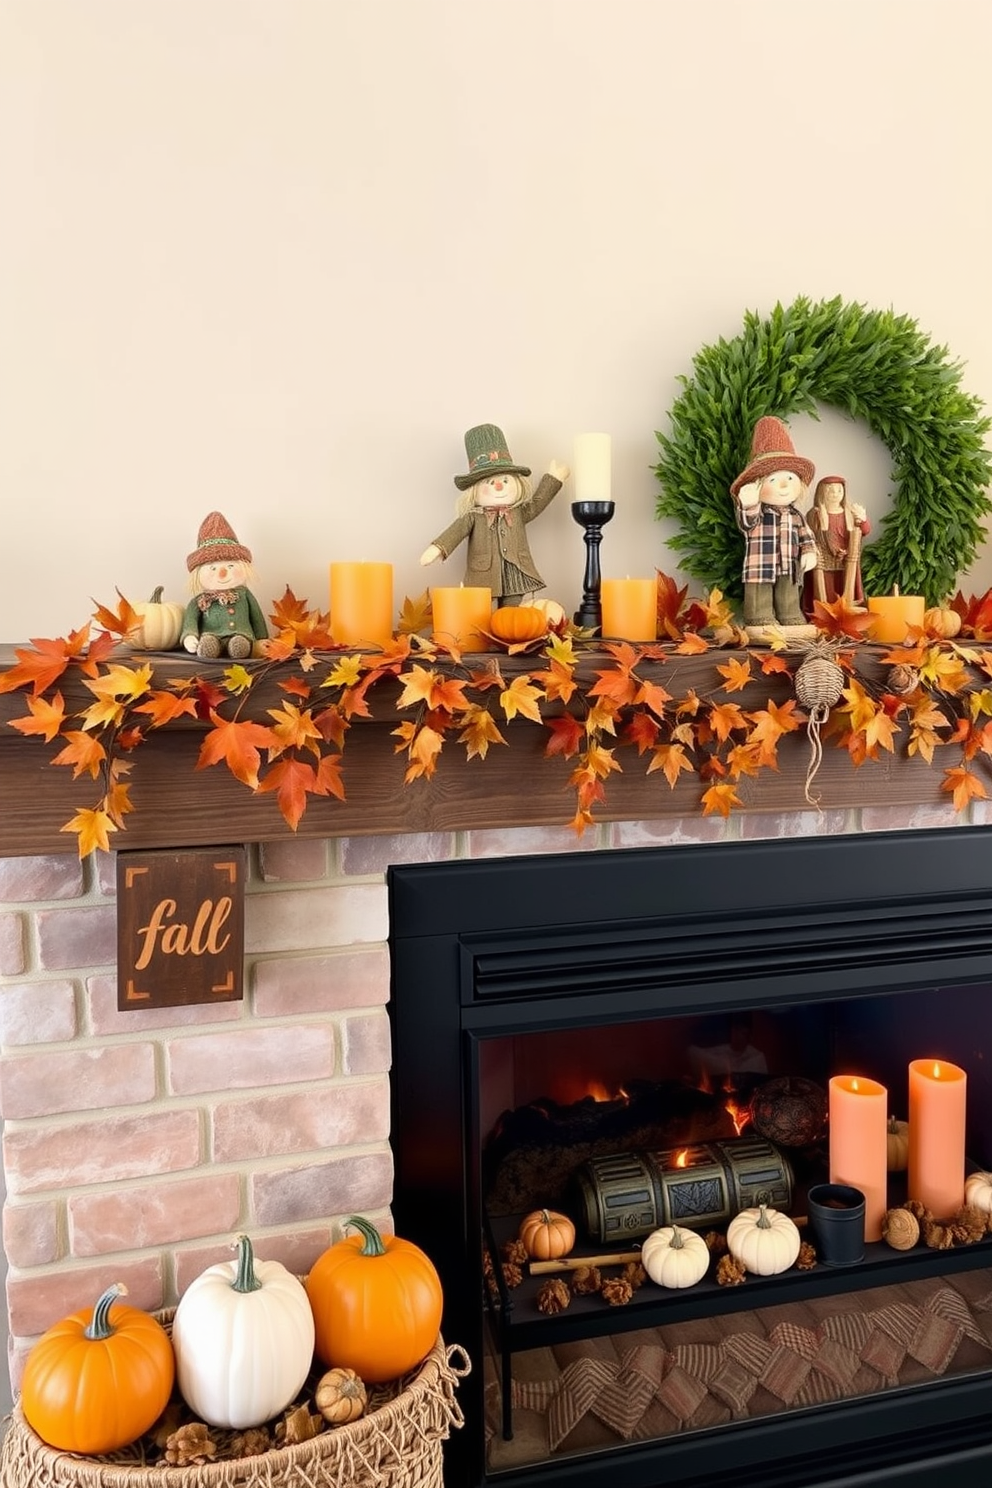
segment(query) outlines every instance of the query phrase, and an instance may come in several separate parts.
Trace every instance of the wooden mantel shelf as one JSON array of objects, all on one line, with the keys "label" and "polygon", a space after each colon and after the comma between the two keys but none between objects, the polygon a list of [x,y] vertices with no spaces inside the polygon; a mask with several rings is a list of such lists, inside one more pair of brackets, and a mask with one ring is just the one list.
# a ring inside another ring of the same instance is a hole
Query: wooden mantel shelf
[{"label": "wooden mantel shelf", "polygon": [[[347,800],[311,799],[295,835],[304,837],[439,832],[489,827],[568,824],[576,806],[568,781],[575,762],[544,758],[545,732],[532,723],[500,724],[510,747],[493,746],[485,760],[466,761],[464,747],[451,740],[444,746],[434,779],[404,784],[405,763],[391,731],[405,718],[383,688],[373,703],[374,720],[355,722],[346,742],[342,771]],[[221,766],[195,769],[202,734],[196,724],[186,721],[152,732],[132,756],[131,797],[134,807],[124,830],[111,839],[115,848],[184,847],[227,841],[267,841],[292,836],[271,795],[254,795]],[[0,693],[0,857],[76,852],[75,836],[60,829],[80,808],[98,804],[100,783],[50,763],[58,747],[22,735],[8,725],[27,711],[24,693]],[[946,803],[940,768],[904,755],[887,755],[856,770],[845,752],[828,744],[814,784],[822,809]],[[686,775],[672,791],[660,771],[647,776],[644,763],[631,748],[619,752],[623,772],[611,774],[597,820],[652,820],[696,815],[700,809],[700,782]],[[803,729],[779,743],[779,771],[765,770],[737,785],[745,811],[778,813],[811,809],[804,792],[811,747]],[[714,657],[722,664],[747,654],[722,650],[695,657],[676,656],[648,665],[669,691],[712,693]],[[745,707],[763,707],[770,697],[780,704],[792,695],[791,677],[778,675],[753,681],[740,699]],[[209,664],[178,654],[142,654],[164,677],[209,672]],[[861,674],[882,677],[879,648],[863,647]],[[79,684],[62,687],[68,709],[80,709],[93,699]],[[274,704],[282,696],[266,681],[256,697],[255,711]],[[499,659],[505,675],[533,668],[533,660]],[[14,647],[0,645],[0,672],[15,663]],[[593,671],[600,663],[592,651],[581,665]]]}]

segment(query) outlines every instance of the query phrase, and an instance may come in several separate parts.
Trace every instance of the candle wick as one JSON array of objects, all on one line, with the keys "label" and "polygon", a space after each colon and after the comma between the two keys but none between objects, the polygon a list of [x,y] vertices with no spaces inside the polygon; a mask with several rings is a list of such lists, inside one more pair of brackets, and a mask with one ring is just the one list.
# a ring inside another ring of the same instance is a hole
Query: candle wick
[{"label": "candle wick", "polygon": [[900,592],[898,584],[893,584],[893,597],[899,597]]}]

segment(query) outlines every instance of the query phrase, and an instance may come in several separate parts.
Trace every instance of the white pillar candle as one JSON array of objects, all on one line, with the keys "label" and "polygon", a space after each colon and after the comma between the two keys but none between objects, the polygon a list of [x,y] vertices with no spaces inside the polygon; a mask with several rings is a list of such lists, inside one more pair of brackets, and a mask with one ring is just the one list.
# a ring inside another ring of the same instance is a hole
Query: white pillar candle
[{"label": "white pillar candle", "polygon": [[603,433],[587,433],[577,435],[574,442],[573,474],[574,478],[574,501],[611,501],[611,435]]}]

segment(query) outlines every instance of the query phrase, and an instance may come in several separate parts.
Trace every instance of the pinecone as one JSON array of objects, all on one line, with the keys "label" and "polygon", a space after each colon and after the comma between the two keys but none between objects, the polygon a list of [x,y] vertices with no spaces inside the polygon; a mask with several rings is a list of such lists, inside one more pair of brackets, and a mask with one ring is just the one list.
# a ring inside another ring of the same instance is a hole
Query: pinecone
[{"label": "pinecone", "polygon": [[529,1258],[526,1246],[518,1239],[513,1239],[504,1243],[501,1248],[500,1254],[503,1261],[522,1267],[527,1264]]},{"label": "pinecone", "polygon": [[549,1278],[540,1288],[537,1297],[537,1308],[546,1315],[554,1315],[562,1311],[569,1306],[571,1299],[571,1293],[567,1284],[560,1278]]},{"label": "pinecone", "polygon": [[610,1306],[624,1306],[630,1302],[633,1292],[630,1282],[619,1276],[603,1281],[600,1291],[603,1298]]},{"label": "pinecone", "polygon": [[602,1279],[600,1269],[595,1266],[582,1266],[573,1271],[571,1277],[571,1289],[575,1295],[587,1295],[599,1291]]},{"label": "pinecone", "polygon": [[712,1255],[717,1256],[721,1256],[727,1252],[727,1244],[726,1235],[719,1231],[712,1230],[706,1232],[703,1238]]},{"label": "pinecone", "polygon": [[742,1262],[727,1254],[722,1257],[718,1263],[716,1271],[716,1278],[719,1285],[724,1286],[734,1286],[743,1283],[746,1278],[746,1269]]},{"label": "pinecone", "polygon": [[230,1450],[232,1458],[239,1459],[263,1454],[269,1450],[272,1444],[268,1432],[263,1428],[251,1428],[243,1432],[237,1434],[232,1438]]},{"label": "pinecone", "polygon": [[810,1242],[802,1241],[795,1265],[796,1269],[803,1271],[812,1269],[817,1263],[817,1257],[815,1248]]},{"label": "pinecone", "polygon": [[517,1264],[509,1262],[503,1262],[502,1269],[503,1278],[507,1288],[512,1290],[520,1285],[523,1279],[523,1272],[521,1266]]},{"label": "pinecone", "polygon": [[958,1212],[951,1225],[955,1241],[961,1244],[972,1244],[982,1239],[986,1233],[988,1214],[974,1206],[965,1205]]},{"label": "pinecone", "polygon": [[218,1446],[210,1439],[208,1427],[202,1422],[191,1422],[181,1427],[167,1439],[165,1454],[165,1461],[170,1465],[181,1466],[206,1464],[216,1456]]},{"label": "pinecone", "polygon": [[645,1282],[647,1278],[643,1265],[638,1261],[633,1261],[625,1264],[624,1268],[621,1274],[622,1279],[628,1282],[631,1287],[632,1291],[637,1291]]}]

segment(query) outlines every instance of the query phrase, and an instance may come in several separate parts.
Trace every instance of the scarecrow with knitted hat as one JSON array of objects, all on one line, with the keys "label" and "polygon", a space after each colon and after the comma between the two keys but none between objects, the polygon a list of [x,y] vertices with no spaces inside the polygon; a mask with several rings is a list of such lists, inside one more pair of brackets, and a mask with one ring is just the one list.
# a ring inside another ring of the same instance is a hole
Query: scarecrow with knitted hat
[{"label": "scarecrow with knitted hat", "polygon": [[533,493],[529,482],[530,468],[513,462],[503,432],[492,423],[471,427],[464,436],[468,471],[453,478],[456,488],[463,493],[457,505],[455,520],[426,548],[419,559],[423,566],[447,557],[463,542],[468,540],[465,584],[490,589],[498,606],[516,605],[545,584],[534,563],[525,527],[551,503],[570,473],[568,467],[553,460]]},{"label": "scarecrow with knitted hat", "polygon": [[215,659],[225,654],[233,659],[244,659],[252,654],[255,641],[268,638],[268,630],[261,607],[247,586],[251,571],[252,555],[250,550],[239,542],[232,528],[219,511],[210,512],[200,525],[196,547],[187,557],[192,597],[186,607],[180,639],[183,649],[206,659]]},{"label": "scarecrow with knitted hat", "polygon": [[759,419],[754,429],[749,463],[730,486],[737,524],[747,540],[742,571],[744,590],[744,624],[755,639],[763,639],[769,629],[795,636],[816,633],[807,622],[800,605],[802,575],[816,566],[816,540],[799,506],[816,471],[812,462],[796,454],[787,426],[778,417],[768,416]]}]

